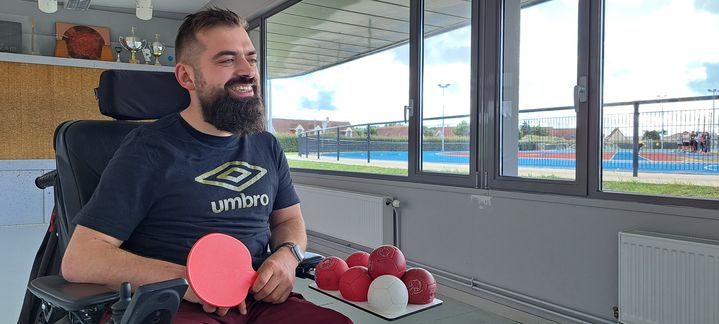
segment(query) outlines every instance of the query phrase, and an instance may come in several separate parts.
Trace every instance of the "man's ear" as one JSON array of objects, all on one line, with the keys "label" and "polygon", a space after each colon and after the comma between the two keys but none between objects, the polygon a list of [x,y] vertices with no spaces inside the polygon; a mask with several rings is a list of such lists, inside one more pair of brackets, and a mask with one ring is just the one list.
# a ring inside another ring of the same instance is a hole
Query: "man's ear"
[{"label": "man's ear", "polygon": [[189,91],[195,91],[196,89],[194,71],[190,66],[181,63],[177,63],[175,67],[175,75],[178,82],[181,86]]}]

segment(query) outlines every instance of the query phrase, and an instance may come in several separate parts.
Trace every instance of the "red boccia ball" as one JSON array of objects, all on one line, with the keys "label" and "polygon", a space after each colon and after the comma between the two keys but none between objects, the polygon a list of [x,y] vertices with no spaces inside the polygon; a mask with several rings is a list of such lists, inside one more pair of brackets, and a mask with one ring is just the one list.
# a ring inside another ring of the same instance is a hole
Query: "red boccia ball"
[{"label": "red boccia ball", "polygon": [[357,301],[362,302],[368,300],[368,290],[371,283],[372,279],[369,275],[367,268],[363,266],[353,266],[342,275],[339,284],[339,289],[342,296],[344,298],[351,301]]},{"label": "red boccia ball", "polygon": [[397,247],[390,245],[384,245],[377,248],[370,254],[368,264],[368,271],[372,278],[376,278],[382,275],[392,275],[398,278],[402,277],[406,269],[406,263],[404,255]]},{"label": "red boccia ball", "polygon": [[431,273],[424,269],[420,268],[412,268],[407,270],[402,278],[403,281],[408,290],[409,302],[411,304],[427,304],[433,301],[436,295],[437,285],[435,280]]},{"label": "red boccia ball", "polygon": [[352,253],[346,260],[347,265],[351,268],[355,266],[359,266],[368,267],[369,256],[370,254],[366,252],[362,251],[357,251],[359,252]]},{"label": "red boccia ball", "polygon": [[342,276],[348,269],[346,262],[342,259],[334,256],[332,256],[325,259],[318,264],[315,271],[315,281],[320,289],[329,290],[339,290],[339,282]]}]

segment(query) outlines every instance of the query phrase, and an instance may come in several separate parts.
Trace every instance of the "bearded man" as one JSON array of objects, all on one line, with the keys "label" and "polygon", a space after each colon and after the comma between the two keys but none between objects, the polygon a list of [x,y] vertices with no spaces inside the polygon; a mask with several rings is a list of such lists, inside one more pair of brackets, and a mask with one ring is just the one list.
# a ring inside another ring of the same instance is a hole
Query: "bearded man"
[{"label": "bearded man", "polygon": [[77,225],[63,258],[62,273],[65,279],[72,282],[96,283],[117,287],[123,282],[130,282],[133,287],[185,276],[186,257],[195,240],[209,233],[224,233],[241,240],[251,252],[258,275],[246,300],[235,309],[219,308],[204,304],[189,287],[174,323],[280,323],[300,321],[304,323],[352,323],[347,317],[304,300],[301,295],[292,293],[295,269],[306,246],[307,239],[298,197],[294,190],[285,156],[277,140],[264,130],[265,121],[260,96],[256,51],[246,31],[246,22],[231,11],[212,8],[187,16],[179,29],[175,44],[177,61],[175,75],[180,85],[189,91],[191,100],[189,107],[131,132],[110,161],[93,196],[74,220]]}]

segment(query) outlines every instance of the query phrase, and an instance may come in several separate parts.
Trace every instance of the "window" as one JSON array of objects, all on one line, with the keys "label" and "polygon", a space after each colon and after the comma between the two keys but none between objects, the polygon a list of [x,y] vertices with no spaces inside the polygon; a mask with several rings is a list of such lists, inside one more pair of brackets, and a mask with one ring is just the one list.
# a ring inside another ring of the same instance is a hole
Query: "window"
[{"label": "window", "polygon": [[716,106],[719,93],[719,53],[708,35],[719,27],[718,10],[707,1],[535,0],[468,1],[464,0],[351,0],[292,0],[260,18],[262,34],[253,28],[249,33],[257,44],[262,37],[264,92],[270,127],[279,139],[293,168],[348,172],[401,176],[406,181],[646,201],[674,203],[712,207],[719,198],[719,116]]},{"label": "window", "polygon": [[470,174],[470,133],[473,122],[471,118],[471,46],[472,34],[471,23],[472,3],[467,1],[426,0],[424,4],[424,33],[422,79],[423,94],[421,118],[421,141],[419,157],[420,170],[424,172]]},{"label": "window", "polygon": [[366,0],[339,3],[327,0],[300,1],[266,19],[268,108],[275,135],[280,139],[291,166],[299,168],[374,173],[406,176],[408,168],[408,125],[404,115],[409,93],[409,0],[386,2]]},{"label": "window", "polygon": [[719,27],[719,11],[710,5],[711,1],[654,1],[632,2],[617,0],[607,0],[605,5],[603,80],[600,145],[601,155],[601,190],[605,192],[669,196],[674,197],[719,199],[719,121],[715,101],[719,91],[719,51],[711,36]]},{"label": "window", "polygon": [[504,176],[573,180],[576,176],[576,115],[573,96],[573,90],[577,77],[577,33],[578,1],[549,1],[525,7],[518,1],[506,1],[503,47],[500,118],[501,139],[500,174]]},{"label": "window", "polygon": [[496,178],[492,185],[499,188],[530,190],[586,195],[586,142],[581,141],[586,137],[586,126],[587,106],[587,58],[580,55],[588,48],[588,42],[578,42],[587,31],[588,22],[579,19],[582,12],[588,9],[588,1],[531,1],[509,0],[502,2],[499,97],[494,112],[497,123],[495,132],[498,143],[496,153]]}]

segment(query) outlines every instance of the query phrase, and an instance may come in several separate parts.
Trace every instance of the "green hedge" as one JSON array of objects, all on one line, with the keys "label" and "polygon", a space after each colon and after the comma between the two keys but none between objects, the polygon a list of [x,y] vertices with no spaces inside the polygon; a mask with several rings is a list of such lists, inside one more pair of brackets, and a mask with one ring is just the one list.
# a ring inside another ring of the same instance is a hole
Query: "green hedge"
[{"label": "green hedge", "polygon": [[298,141],[297,137],[293,134],[274,134],[281,146],[285,152],[297,152],[298,150]]}]

